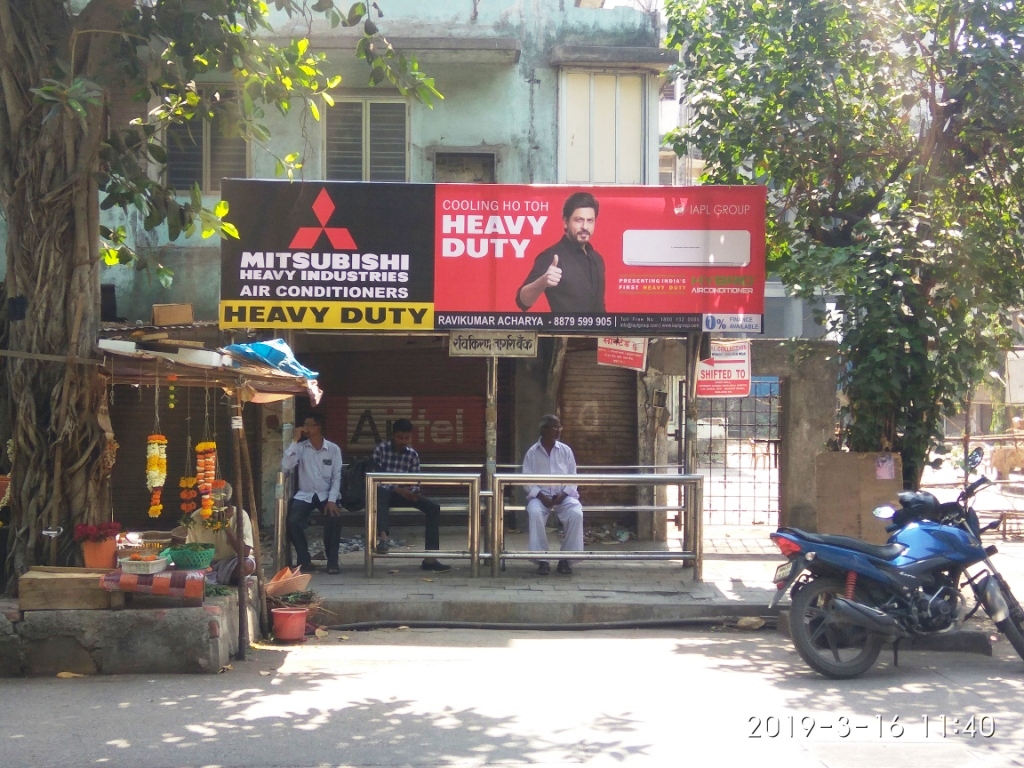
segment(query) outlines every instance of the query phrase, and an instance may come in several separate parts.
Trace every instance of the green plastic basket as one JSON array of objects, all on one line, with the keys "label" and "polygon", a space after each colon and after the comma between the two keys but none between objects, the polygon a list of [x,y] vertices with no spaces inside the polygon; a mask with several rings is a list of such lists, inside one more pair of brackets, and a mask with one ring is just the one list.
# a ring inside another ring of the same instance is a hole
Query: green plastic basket
[{"label": "green plastic basket", "polygon": [[163,551],[161,555],[169,558],[176,568],[186,570],[200,570],[209,567],[213,559],[215,548],[213,544],[207,544],[200,550],[171,547]]}]

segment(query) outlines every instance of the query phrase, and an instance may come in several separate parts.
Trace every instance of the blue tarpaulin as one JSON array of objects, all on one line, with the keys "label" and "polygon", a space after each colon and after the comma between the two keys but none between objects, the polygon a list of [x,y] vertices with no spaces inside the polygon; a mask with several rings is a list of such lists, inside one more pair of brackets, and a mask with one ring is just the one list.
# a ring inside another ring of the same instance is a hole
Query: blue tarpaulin
[{"label": "blue tarpaulin", "polygon": [[291,349],[283,339],[272,340],[243,344],[234,344],[226,347],[225,351],[232,355],[273,367],[285,373],[310,379],[318,378],[318,372],[310,370],[297,361]]}]

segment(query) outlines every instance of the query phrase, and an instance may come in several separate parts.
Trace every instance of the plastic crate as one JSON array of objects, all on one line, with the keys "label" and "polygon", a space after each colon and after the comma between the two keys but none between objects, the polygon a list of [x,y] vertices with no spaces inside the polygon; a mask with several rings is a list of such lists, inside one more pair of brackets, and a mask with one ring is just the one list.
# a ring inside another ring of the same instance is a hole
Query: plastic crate
[{"label": "plastic crate", "polygon": [[169,563],[168,559],[164,557],[160,557],[155,560],[151,561],[124,559],[118,560],[123,573],[144,574],[151,574],[158,573],[166,569]]}]

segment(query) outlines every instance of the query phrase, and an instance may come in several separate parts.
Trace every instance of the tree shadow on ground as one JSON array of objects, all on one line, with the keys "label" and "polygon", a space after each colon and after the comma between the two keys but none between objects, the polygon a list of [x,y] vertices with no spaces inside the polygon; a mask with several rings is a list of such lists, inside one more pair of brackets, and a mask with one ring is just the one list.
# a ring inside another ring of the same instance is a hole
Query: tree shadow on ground
[{"label": "tree shadow on ground", "polygon": [[[527,734],[515,716],[489,714],[472,707],[430,706],[429,697],[345,696],[345,692],[366,675],[320,672],[281,674],[271,669],[274,659],[251,666],[246,662],[235,662],[232,670],[218,677],[163,676],[147,679],[139,676],[113,677],[108,691],[101,681],[99,705],[94,685],[91,698],[64,683],[64,707],[51,726],[76,733],[74,765],[101,764],[112,766],[283,766],[334,766],[367,765],[429,766],[539,763],[550,764],[584,763],[596,757],[617,762],[643,757],[649,746],[627,738],[637,727],[627,713],[601,715],[584,727]],[[32,738],[15,738],[13,721],[3,741],[4,765],[45,766]],[[61,685],[61,681],[33,680],[32,685]],[[388,688],[385,672],[382,687]]]},{"label": "tree shadow on ground", "polygon": [[[828,712],[860,717],[859,721],[890,734],[895,716],[909,733],[922,737],[925,716],[930,717],[933,737],[942,716],[968,718],[972,713],[989,717],[989,723],[998,729],[1003,748],[1009,744],[1024,748],[1024,715],[1020,711],[1020,701],[1024,693],[1024,664],[1005,640],[994,643],[993,656],[952,652],[902,651],[899,655],[899,666],[894,666],[891,647],[884,647],[877,663],[861,677],[849,680],[831,680],[811,670],[797,653],[789,639],[767,629],[754,632],[726,629],[711,637],[694,635],[676,645],[675,654],[694,655],[713,660],[710,669],[728,673],[721,685],[743,686],[746,677],[751,685],[764,682],[788,694],[788,711],[809,714]],[[900,703],[894,708],[894,696]]]}]

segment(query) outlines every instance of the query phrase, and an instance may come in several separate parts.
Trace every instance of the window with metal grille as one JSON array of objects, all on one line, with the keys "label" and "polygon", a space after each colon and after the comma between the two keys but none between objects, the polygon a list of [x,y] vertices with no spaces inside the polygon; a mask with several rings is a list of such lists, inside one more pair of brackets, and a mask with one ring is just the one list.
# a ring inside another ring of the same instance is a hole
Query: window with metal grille
[{"label": "window with metal grille", "polygon": [[561,96],[562,126],[560,140],[562,151],[564,181],[568,183],[599,183],[640,184],[645,182],[646,78],[643,74],[623,74],[567,71],[563,73]]},{"label": "window with metal grille", "polygon": [[183,124],[169,125],[166,130],[167,162],[167,182],[180,193],[185,193],[198,183],[203,193],[216,193],[220,191],[222,178],[243,178],[248,176],[248,144],[242,136],[231,135],[227,118],[219,112],[213,121],[193,120]]},{"label": "window with metal grille", "polygon": [[407,109],[404,101],[378,101],[366,99],[338,101],[325,114],[324,177],[329,180],[368,181],[394,181],[403,182],[407,180]]}]

